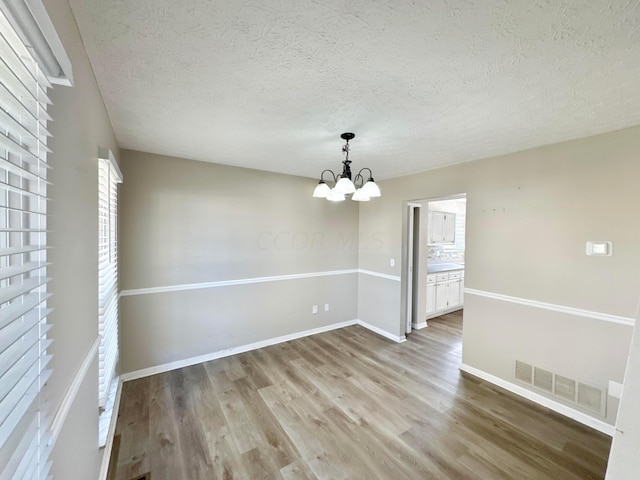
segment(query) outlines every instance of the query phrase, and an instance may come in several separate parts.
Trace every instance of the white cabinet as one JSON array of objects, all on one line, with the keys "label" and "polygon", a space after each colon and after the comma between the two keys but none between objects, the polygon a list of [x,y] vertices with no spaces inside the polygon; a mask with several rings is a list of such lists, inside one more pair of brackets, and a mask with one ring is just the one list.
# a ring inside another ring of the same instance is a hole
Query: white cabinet
[{"label": "white cabinet", "polygon": [[426,310],[427,316],[429,316],[436,312],[436,275],[427,275],[427,306]]},{"label": "white cabinet", "polygon": [[456,214],[437,211],[428,211],[428,244],[451,244],[455,243],[455,232]]},{"label": "white cabinet", "polygon": [[463,304],[464,276],[464,271],[455,271],[447,273],[431,274],[427,275],[427,310],[426,308],[427,319],[462,308]]},{"label": "white cabinet", "polygon": [[447,309],[451,309],[460,305],[460,278],[455,280],[449,280],[447,287]]},{"label": "white cabinet", "polygon": [[435,302],[436,312],[440,312],[447,309],[448,297],[448,282],[440,282],[436,284],[435,290],[436,292],[436,297]]},{"label": "white cabinet", "polygon": [[443,239],[443,243],[448,244],[455,244],[455,234],[456,214],[450,213],[444,213]]},{"label": "white cabinet", "polygon": [[429,211],[428,218],[429,216],[428,233],[428,244],[434,244],[443,243],[444,237],[444,231],[445,213],[436,211]]}]

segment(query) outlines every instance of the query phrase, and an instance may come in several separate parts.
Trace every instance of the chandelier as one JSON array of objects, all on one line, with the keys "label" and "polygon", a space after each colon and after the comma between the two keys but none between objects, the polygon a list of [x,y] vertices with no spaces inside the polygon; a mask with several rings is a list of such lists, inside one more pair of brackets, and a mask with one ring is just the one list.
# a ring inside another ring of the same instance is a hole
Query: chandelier
[{"label": "chandelier", "polygon": [[[349,145],[349,141],[355,137],[355,133],[344,133],[340,136],[346,142],[342,149],[346,159],[342,161],[343,167],[342,174],[336,175],[332,170],[327,169],[322,172],[320,180],[313,193],[313,197],[320,198],[326,198],[327,200],[337,202],[345,200],[347,195],[351,195],[352,201],[368,201],[372,198],[381,196],[380,190],[374,181],[370,168],[362,168],[352,180],[352,175],[350,167],[349,153],[350,149]],[[327,172],[331,175],[334,185],[332,189],[323,178]],[[368,172],[367,181],[363,175],[364,171]]]}]

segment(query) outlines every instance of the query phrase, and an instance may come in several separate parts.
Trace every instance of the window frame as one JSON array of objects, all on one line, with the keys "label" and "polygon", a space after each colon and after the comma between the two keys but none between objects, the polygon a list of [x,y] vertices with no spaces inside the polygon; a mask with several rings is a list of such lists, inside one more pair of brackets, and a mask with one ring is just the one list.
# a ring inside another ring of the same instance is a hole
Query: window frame
[{"label": "window frame", "polygon": [[119,352],[118,324],[119,320],[118,261],[118,185],[124,180],[116,160],[111,151],[107,149],[99,149],[98,162],[98,324],[100,337],[99,356],[99,407],[102,412],[106,408],[112,383],[116,375]]}]

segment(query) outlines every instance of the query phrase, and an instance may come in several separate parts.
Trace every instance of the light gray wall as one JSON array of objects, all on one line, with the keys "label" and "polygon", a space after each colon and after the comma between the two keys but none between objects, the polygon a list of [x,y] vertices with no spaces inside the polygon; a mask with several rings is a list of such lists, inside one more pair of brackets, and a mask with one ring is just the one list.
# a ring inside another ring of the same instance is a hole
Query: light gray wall
[{"label": "light gray wall", "polygon": [[606,480],[636,480],[640,471],[640,431],[640,417],[637,412],[638,400],[640,396],[640,330],[636,325],[626,373],[619,413],[616,425],[616,430],[612,445],[606,476]]},{"label": "light gray wall", "polygon": [[[310,198],[314,181],[127,152],[126,185],[132,184],[121,196],[123,226],[123,289],[359,267],[400,276],[403,200],[468,192],[469,212],[466,279],[468,287],[633,317],[639,290],[638,223],[631,221],[639,201],[640,129],[632,129],[383,182],[383,198],[358,207],[352,204],[333,204]],[[108,147],[118,155],[116,140],[67,2],[43,0],[74,66],[75,87],[55,87],[52,94],[52,194],[50,226],[52,293],[53,375],[46,388],[52,413],[56,412],[97,333],[97,147]],[[131,370],[233,345],[359,317],[394,334],[401,334],[399,283],[377,277],[346,275],[245,286],[227,296],[224,289],[155,295],[128,297],[123,306],[123,342]],[[622,380],[620,353],[626,350],[631,334],[627,327],[557,318],[538,312],[569,349],[562,355],[544,355],[553,368],[572,369],[583,378]],[[94,360],[82,384],[52,455],[55,478],[96,478],[100,456],[97,450],[97,364]],[[506,340],[496,331],[509,317],[491,323],[486,320],[497,309],[478,306],[465,311],[465,323],[483,334],[465,334],[466,359],[500,375],[509,358],[492,358],[483,337],[493,338],[497,351],[511,351],[506,342],[528,344],[527,335],[532,331],[545,337],[533,319],[523,330],[510,323],[514,335]],[[195,332],[166,351],[166,335],[138,356],[134,352],[155,329],[174,331],[186,308],[193,321],[184,323],[184,331]],[[573,359],[576,330],[581,330],[579,350],[592,348],[603,361],[595,378]],[[614,256],[610,258],[585,258],[583,252],[586,239],[614,240]],[[308,302],[332,304],[331,312],[310,317]],[[631,387],[625,390],[625,401],[631,405],[639,393]],[[236,189],[252,189],[248,202]],[[240,316],[224,315],[236,310],[242,304]],[[396,258],[396,267],[389,267],[389,258]],[[354,253],[353,242],[359,245],[359,253]],[[359,291],[357,313],[354,296]]]},{"label": "light gray wall", "polygon": [[[51,348],[53,373],[46,390],[52,415],[57,412],[88,351],[98,336],[97,315],[97,232],[97,156],[99,147],[111,148],[115,155],[119,154],[112,128],[69,6],[66,1],[44,0],[45,6],[72,62],[75,83],[73,87],[55,86],[50,94],[53,104],[48,110],[54,121],[48,125],[52,135],[49,145],[53,152],[49,157],[52,167],[49,178],[54,183],[50,188],[49,242],[53,248],[49,251],[49,273],[53,280],[48,286],[53,295],[49,305],[55,309],[48,319],[53,326],[50,335],[54,340]],[[52,453],[53,471],[56,478],[97,478],[100,456],[98,449],[98,375],[97,362],[93,361],[85,377]]]},{"label": "light gray wall", "polygon": [[[356,318],[357,278],[356,273],[331,277],[321,277],[173,292],[123,297],[121,315],[121,358],[124,371],[130,372],[225,350],[303,331],[322,327]],[[310,307],[319,304],[319,313],[312,316]],[[325,303],[330,303],[330,312],[324,312],[323,307]]]},{"label": "light gray wall", "polygon": [[[565,306],[634,318],[640,290],[640,250],[640,223],[634,220],[640,199],[640,127],[440,169],[381,182],[383,197],[360,206],[360,268],[396,275],[401,275],[401,266],[389,267],[389,258],[399,258],[403,250],[403,200],[467,193],[466,267],[465,287],[474,289]],[[509,313],[499,313],[497,305],[472,299],[467,295],[465,299],[464,363],[513,382],[512,368],[516,352],[527,352],[527,357],[520,360],[542,361],[555,372],[575,375],[578,379],[600,385],[607,380],[622,381],[625,355],[629,347],[631,328],[582,318],[565,318],[539,308],[516,328]],[[394,333],[400,332],[402,323],[399,310],[395,315],[383,307],[358,310],[360,319]],[[401,305],[404,293],[392,281],[359,284],[359,305],[372,305],[387,292],[393,291],[402,296],[392,301]],[[613,257],[587,257],[584,249],[586,240],[612,240],[615,248]],[[532,334],[561,348],[551,349],[544,345],[531,345]],[[374,247],[368,240],[374,233],[384,240]],[[510,335],[502,334],[508,324]]]},{"label": "light gray wall", "polygon": [[[323,272],[358,268],[358,216],[356,202],[333,203],[310,197],[316,181],[304,178],[123,150],[123,172],[126,179],[121,188],[121,244],[121,289],[125,290]],[[129,372],[324,326],[357,318],[357,274],[340,275],[121,297],[121,355],[123,371]],[[319,314],[311,315],[311,305],[320,305]],[[324,303],[330,304],[330,312],[324,312]]]},{"label": "light gray wall", "polygon": [[[609,380],[622,383],[630,344],[631,327],[552,311],[543,311],[538,308],[471,295],[465,295],[463,363],[509,381],[514,381],[515,360],[520,360],[543,369],[596,386],[607,388]],[[615,424],[618,402],[612,396],[608,402],[608,408],[604,420],[611,425]],[[594,414],[588,410],[583,410],[589,414]]]},{"label": "light gray wall", "polygon": [[[368,202],[361,202],[359,209],[360,220],[359,229],[359,268],[365,270],[397,277],[401,274],[402,259],[407,258],[406,245],[402,245],[401,238],[402,229],[406,227],[408,219],[406,205],[403,205],[404,195],[400,194],[390,201],[387,198],[388,194],[385,188],[381,197]],[[359,277],[358,314],[359,319],[399,337],[405,334],[405,302],[401,302],[401,297],[405,299],[406,292],[397,281],[361,273]],[[395,267],[390,266],[390,259],[394,259]],[[400,310],[402,310],[402,322],[400,318]]]}]

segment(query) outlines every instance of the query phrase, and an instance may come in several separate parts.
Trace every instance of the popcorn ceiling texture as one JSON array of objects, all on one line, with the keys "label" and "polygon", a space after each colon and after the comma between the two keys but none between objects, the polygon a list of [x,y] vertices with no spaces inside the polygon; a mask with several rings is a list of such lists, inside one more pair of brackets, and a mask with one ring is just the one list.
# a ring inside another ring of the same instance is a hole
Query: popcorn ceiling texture
[{"label": "popcorn ceiling texture", "polygon": [[351,155],[354,169],[370,166],[377,180],[614,130],[640,124],[640,1],[561,0],[427,0],[421,1],[375,0],[327,1],[241,0],[70,0],[118,139],[123,148],[317,178],[323,168],[339,169],[342,158],[340,132],[355,131]]}]

